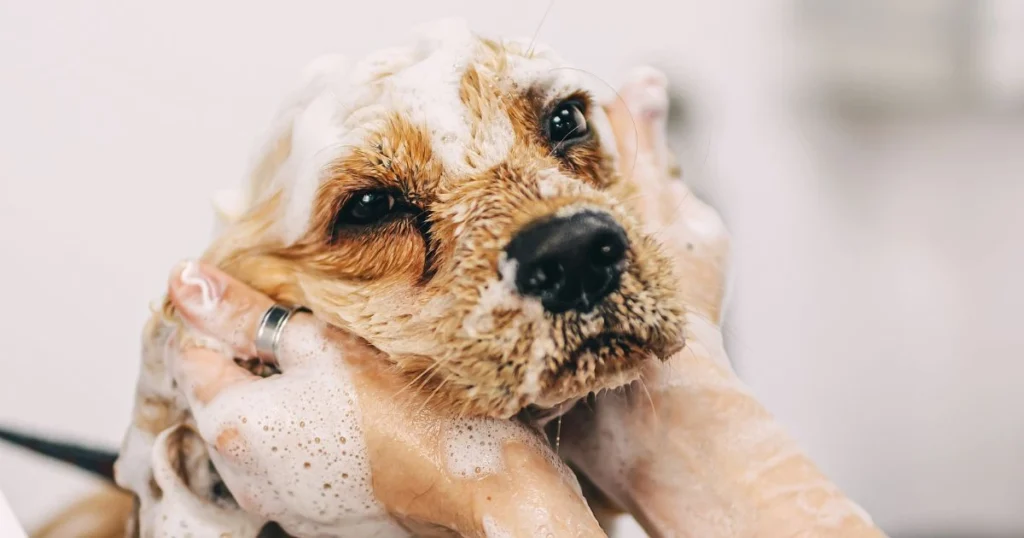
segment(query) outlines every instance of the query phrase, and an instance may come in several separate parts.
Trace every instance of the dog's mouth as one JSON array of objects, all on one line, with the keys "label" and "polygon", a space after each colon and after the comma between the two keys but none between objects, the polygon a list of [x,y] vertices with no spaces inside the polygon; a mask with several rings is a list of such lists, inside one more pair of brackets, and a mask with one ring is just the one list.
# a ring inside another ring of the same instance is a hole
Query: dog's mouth
[{"label": "dog's mouth", "polygon": [[632,353],[638,352],[646,347],[647,342],[635,335],[613,332],[608,332],[587,338],[569,354],[570,358],[563,367],[569,371],[575,371],[579,366],[580,361],[587,355],[602,355],[609,352],[615,352],[623,357],[627,357]]},{"label": "dog's mouth", "polygon": [[528,407],[534,416],[549,417],[556,416],[586,395],[627,385],[637,378],[643,365],[649,361],[664,360],[682,347],[682,343],[670,344],[659,336],[649,337],[628,332],[610,331],[588,337],[566,355],[566,359],[555,368],[547,372],[543,382],[545,389],[530,401]]}]

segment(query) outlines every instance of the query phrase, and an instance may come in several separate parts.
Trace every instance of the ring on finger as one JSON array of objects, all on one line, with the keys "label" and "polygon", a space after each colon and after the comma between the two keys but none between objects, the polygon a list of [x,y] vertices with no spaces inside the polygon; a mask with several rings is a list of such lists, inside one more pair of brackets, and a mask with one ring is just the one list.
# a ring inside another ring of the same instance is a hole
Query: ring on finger
[{"label": "ring on finger", "polygon": [[300,306],[290,307],[276,303],[266,310],[262,316],[255,335],[254,342],[257,358],[264,362],[276,363],[280,339],[286,324],[295,312],[311,312],[308,308]]}]

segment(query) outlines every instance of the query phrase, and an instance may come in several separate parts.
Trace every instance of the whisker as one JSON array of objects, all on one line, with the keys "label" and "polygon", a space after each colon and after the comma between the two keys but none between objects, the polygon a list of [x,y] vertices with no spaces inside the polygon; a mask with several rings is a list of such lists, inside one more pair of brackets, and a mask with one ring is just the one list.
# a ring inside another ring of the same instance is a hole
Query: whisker
[{"label": "whisker", "polygon": [[531,40],[530,44],[527,50],[526,55],[528,58],[532,58],[533,54],[534,47],[536,43],[540,31],[550,12],[553,7],[555,0],[550,0],[549,4],[544,13],[541,20],[538,25]]},{"label": "whisker", "polygon": [[[428,381],[436,372],[434,372],[440,365],[442,361],[436,361],[425,369],[411,381],[397,391],[392,397],[397,399],[400,395],[422,379],[423,381],[418,390],[422,389]],[[429,378],[424,379],[424,376],[428,376],[429,373]]]},{"label": "whisker", "polygon": [[692,194],[692,190],[688,190],[686,194],[673,209],[671,212],[670,220],[659,230],[650,235],[655,236],[655,237],[665,232],[670,227],[677,223],[682,216],[679,210],[683,204],[687,201]]},{"label": "whisker", "polygon": [[571,136],[575,131],[581,127],[581,126],[582,125],[578,124],[558,142],[560,144],[562,143]]},{"label": "whisker", "polygon": [[558,416],[557,421],[556,431],[555,446],[556,455],[559,455],[560,444],[561,434],[562,421],[564,414]]},{"label": "whisker", "polygon": [[722,335],[728,338],[730,342],[734,342],[740,346],[745,352],[752,352],[753,348],[742,341],[732,329],[723,326],[721,321],[716,323],[705,315],[697,311],[688,309],[686,314],[691,314],[706,322],[717,330]]},{"label": "whisker", "polygon": [[419,414],[426,410],[427,406],[432,399],[447,382],[448,380],[447,378],[442,380],[434,390],[423,403],[420,408],[418,414]]},{"label": "whisker", "polygon": [[657,409],[652,396],[650,392],[642,375],[638,380],[643,391],[646,396],[651,407],[651,413],[654,418],[655,422],[655,428],[660,431],[660,418],[657,412]]}]

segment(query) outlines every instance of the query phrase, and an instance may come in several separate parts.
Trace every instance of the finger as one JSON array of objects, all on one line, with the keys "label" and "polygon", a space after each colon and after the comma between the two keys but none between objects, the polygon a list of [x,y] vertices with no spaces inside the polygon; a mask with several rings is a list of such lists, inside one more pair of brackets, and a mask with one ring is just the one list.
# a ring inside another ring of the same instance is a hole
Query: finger
[{"label": "finger", "polygon": [[636,124],[633,118],[621,96],[617,96],[615,100],[604,108],[613,132],[619,156],[619,172],[627,179],[631,178],[636,163],[638,142],[638,132]]},{"label": "finger", "polygon": [[[608,114],[619,143],[620,154],[625,156],[622,160],[623,172],[630,173],[634,167],[634,162],[652,167],[660,172],[667,171],[672,164],[672,160],[667,141],[668,89],[667,77],[661,72],[651,67],[640,67],[631,72],[616,99],[608,108]],[[660,173],[658,179],[663,179]]]},{"label": "finger", "polygon": [[[188,261],[170,280],[170,298],[189,324],[212,337],[230,345],[235,353],[249,357],[256,355],[254,339],[264,314],[274,303],[270,298],[208,264]],[[335,360],[357,351],[363,352],[368,345],[342,331],[331,329],[307,313],[295,312],[287,321],[281,333],[274,363],[284,371],[314,360]]]},{"label": "finger", "polygon": [[[191,530],[200,535],[211,536],[254,536],[265,522],[255,515],[238,509],[211,502],[197,495],[186,482],[189,470],[186,465],[182,465],[182,458],[187,460],[190,451],[188,445],[192,445],[191,451],[195,451],[202,442],[190,427],[178,424],[162,432],[155,440],[151,456],[153,479],[162,494],[156,502],[160,511],[170,515],[155,520],[154,524],[157,528],[156,536],[178,536],[185,530]],[[233,495],[243,498],[237,490],[232,490]]]},{"label": "finger", "polygon": [[193,408],[198,404],[206,406],[225,390],[261,379],[238,365],[231,358],[213,350],[186,343],[173,357],[173,372],[178,383],[183,389]]},{"label": "finger", "polygon": [[636,122],[638,154],[651,159],[651,164],[659,170],[667,170],[669,163],[669,153],[667,139],[667,122],[669,101],[667,77],[660,71],[651,67],[638,67],[630,73],[620,92],[623,104]]},{"label": "finger", "polygon": [[270,298],[233,278],[208,264],[194,261],[182,263],[172,274],[169,283],[169,293],[171,300],[183,318],[194,328],[229,345],[239,356],[250,357],[257,355],[253,344],[256,330],[263,314],[275,303]]}]

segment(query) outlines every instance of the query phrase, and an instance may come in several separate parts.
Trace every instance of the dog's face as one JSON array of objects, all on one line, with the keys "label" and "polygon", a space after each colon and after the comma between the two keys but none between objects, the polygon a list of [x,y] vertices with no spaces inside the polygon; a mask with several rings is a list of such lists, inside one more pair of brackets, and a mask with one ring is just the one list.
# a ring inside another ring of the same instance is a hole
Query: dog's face
[{"label": "dog's face", "polygon": [[548,406],[635,379],[641,361],[670,354],[682,345],[682,313],[667,261],[627,209],[629,192],[617,171],[615,144],[607,119],[579,73],[527,42],[495,42],[476,37],[461,25],[449,22],[432,26],[414,46],[384,51],[350,68],[330,57],[314,64],[302,92],[286,111],[256,170],[248,208],[239,221],[216,243],[209,256],[229,271],[280,300],[305,304],[326,321],[354,332],[393,357],[410,375],[416,389],[432,392],[464,413],[506,417],[531,404]]}]

